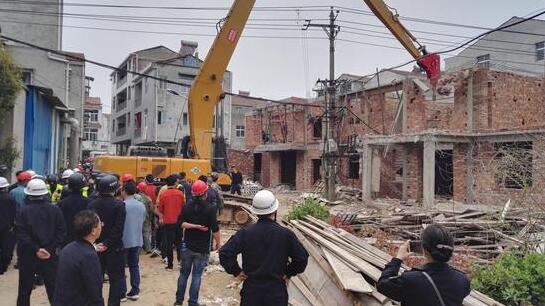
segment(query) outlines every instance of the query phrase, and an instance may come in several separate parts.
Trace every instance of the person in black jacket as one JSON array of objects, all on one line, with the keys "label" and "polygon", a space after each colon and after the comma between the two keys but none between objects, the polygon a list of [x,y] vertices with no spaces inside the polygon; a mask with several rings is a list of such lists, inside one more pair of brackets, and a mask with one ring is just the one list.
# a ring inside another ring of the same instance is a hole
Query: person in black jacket
[{"label": "person in black jacket", "polygon": [[[267,190],[261,190],[255,196],[252,203],[252,212],[260,217],[257,224],[247,226],[239,230],[219,251],[220,262],[226,272],[244,281],[241,293],[241,306],[288,306],[288,300],[287,286],[289,278],[305,271],[308,260],[308,254],[293,232],[277,223],[275,219],[279,203],[273,193]],[[242,269],[238,263],[237,258],[238,254],[242,254]]]},{"label": "person in black jacket", "polygon": [[97,199],[93,200],[89,205],[88,208],[95,211],[98,214],[104,225],[100,236],[97,240],[98,243],[96,247],[98,252],[103,272],[105,271],[108,275],[110,284],[108,302],[108,306],[119,306],[121,297],[121,282],[124,276],[124,265],[122,237],[126,214],[125,207],[123,202],[114,198],[114,194],[118,188],[119,184],[118,179],[112,175],[105,175],[98,180],[97,189],[100,194]]},{"label": "person in black jacket", "polygon": [[461,306],[464,299],[470,292],[470,282],[464,273],[453,268],[447,263],[452,256],[454,248],[454,239],[444,226],[431,224],[421,234],[423,253],[428,263],[420,269],[413,269],[398,275],[402,262],[412,254],[409,249],[409,240],[401,246],[397,255],[386,266],[377,284],[378,291],[391,299],[401,302],[402,306]]},{"label": "person in black jacket", "polygon": [[44,281],[48,298],[51,304],[53,301],[55,281],[58,259],[58,251],[64,241],[66,232],[64,220],[62,213],[59,208],[51,204],[48,198],[48,191],[45,182],[40,179],[32,179],[27,185],[24,191],[26,195],[26,204],[17,217],[16,225],[19,279],[19,285],[17,302],[17,306],[30,306],[30,297],[33,287],[36,274],[40,275]]},{"label": "person in black jacket", "polygon": [[235,194],[236,193],[241,196],[241,189],[243,181],[243,177],[242,175],[235,166],[232,166],[231,179],[232,179],[231,186],[231,194]]},{"label": "person in black jacket", "polygon": [[100,219],[95,212],[88,210],[83,210],[75,215],[72,227],[75,240],[67,245],[62,251],[59,258],[59,267],[57,275],[56,286],[54,301],[54,306],[104,306],[104,300],[102,296],[103,275],[101,269],[99,258],[93,244],[100,235],[102,228]]},{"label": "person in black jacket", "polygon": [[6,272],[12,258],[13,252],[11,245],[12,236],[15,223],[16,207],[16,202],[8,193],[9,182],[4,177],[0,177],[0,275]]},{"label": "person in black jacket", "polygon": [[86,209],[90,201],[82,195],[81,190],[86,184],[86,180],[84,175],[80,173],[74,173],[69,177],[68,182],[68,187],[70,191],[69,195],[58,202],[58,206],[63,213],[65,222],[67,229],[67,236],[63,246],[75,240],[74,233],[73,224],[74,216],[81,211]]}]

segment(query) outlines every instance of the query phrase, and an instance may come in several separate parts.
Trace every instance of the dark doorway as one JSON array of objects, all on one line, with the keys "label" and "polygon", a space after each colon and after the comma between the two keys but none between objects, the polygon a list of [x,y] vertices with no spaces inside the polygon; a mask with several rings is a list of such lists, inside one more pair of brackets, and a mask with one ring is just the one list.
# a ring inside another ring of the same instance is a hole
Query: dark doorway
[{"label": "dark doorway", "polygon": [[289,185],[295,187],[296,185],[296,151],[287,151],[285,152],[281,152],[281,183]]},{"label": "dark doorway", "polygon": [[254,156],[253,176],[253,179],[260,182],[261,180],[262,168],[262,154],[260,153],[255,153]]},{"label": "dark doorway", "polygon": [[452,159],[453,151],[451,150],[442,150],[440,151],[436,151],[435,158],[435,194],[440,196],[453,197],[453,157]]},{"label": "dark doorway", "polygon": [[312,180],[313,184],[317,182],[317,181],[321,179],[321,167],[322,163],[321,159],[313,159],[312,162]]}]

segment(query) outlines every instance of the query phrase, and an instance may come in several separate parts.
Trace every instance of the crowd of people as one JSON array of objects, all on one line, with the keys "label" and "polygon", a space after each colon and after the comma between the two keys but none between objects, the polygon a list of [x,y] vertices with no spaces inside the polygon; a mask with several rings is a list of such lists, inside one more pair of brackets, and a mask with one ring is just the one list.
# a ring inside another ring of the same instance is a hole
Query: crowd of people
[{"label": "crowd of people", "polygon": [[131,174],[118,175],[103,173],[93,173],[79,169],[66,169],[59,177],[55,175],[42,176],[30,170],[16,172],[17,183],[10,185],[6,178],[0,177],[0,274],[5,273],[10,266],[16,248],[17,262],[14,266],[19,272],[17,306],[30,305],[30,297],[33,289],[38,285],[44,285],[50,303],[55,306],[104,305],[102,286],[104,281],[110,282],[107,305],[118,305],[125,300],[138,300],[140,293],[140,279],[139,258],[144,254],[163,258],[167,270],[173,270],[175,254],[180,267],[180,273],[174,305],[182,305],[189,277],[191,277],[189,305],[198,305],[198,295],[202,273],[208,262],[209,253],[220,248],[220,235],[217,217],[223,206],[223,198],[216,173],[200,177],[197,181],[189,183],[184,172],[173,174],[167,177],[162,187],[151,174],[137,181]]},{"label": "crowd of people", "polygon": [[[38,285],[44,285],[50,304],[54,306],[104,306],[103,283],[109,282],[107,305],[117,306],[123,301],[140,299],[140,256],[162,257],[166,270],[173,270],[176,256],[180,269],[173,305],[183,305],[189,281],[188,306],[201,306],[199,294],[203,272],[208,263],[210,252],[218,251],[220,262],[226,272],[243,281],[240,306],[288,306],[287,286],[290,278],[305,271],[309,255],[292,231],[278,224],[276,219],[279,202],[273,193],[267,190],[259,191],[253,198],[251,210],[258,218],[258,222],[240,229],[222,246],[217,218],[223,207],[223,198],[217,174],[202,176],[194,182],[188,182],[185,173],[175,173],[167,177],[164,185],[158,184],[152,174],[138,180],[130,174],[120,176],[105,173],[95,174],[68,169],[63,172],[60,181],[55,175],[41,176],[30,170],[17,172],[17,184],[10,185],[5,177],[0,177],[0,275],[7,271],[13,258],[15,246],[17,250],[17,267],[19,276],[17,306],[29,306],[32,291]],[[386,267],[377,284],[378,291],[404,305],[460,305],[471,289],[466,276],[448,265],[454,249],[454,240],[446,229],[438,225],[430,225],[422,233],[421,244],[427,263],[423,268],[399,273],[402,262],[411,255],[408,242],[400,247],[398,254]],[[239,192],[241,180],[239,171],[234,170],[232,192]],[[243,264],[239,265],[239,254]]]}]

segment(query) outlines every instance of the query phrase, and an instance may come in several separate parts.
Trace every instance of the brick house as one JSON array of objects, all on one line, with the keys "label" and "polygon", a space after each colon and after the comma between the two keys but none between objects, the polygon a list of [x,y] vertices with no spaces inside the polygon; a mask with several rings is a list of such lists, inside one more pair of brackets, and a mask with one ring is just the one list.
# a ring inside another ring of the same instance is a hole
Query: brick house
[{"label": "brick house", "polygon": [[487,69],[483,67],[461,71],[443,76],[435,96],[421,76],[408,74],[404,79],[375,88],[367,88],[357,99],[352,112],[367,121],[369,126],[361,126],[357,132],[358,150],[361,154],[361,180],[365,199],[385,196],[408,200],[422,201],[427,207],[433,205],[436,196],[442,196],[467,203],[502,204],[509,199],[517,201],[528,195],[544,196],[541,176],[545,174],[542,164],[545,131],[543,121],[545,113],[543,79]]}]

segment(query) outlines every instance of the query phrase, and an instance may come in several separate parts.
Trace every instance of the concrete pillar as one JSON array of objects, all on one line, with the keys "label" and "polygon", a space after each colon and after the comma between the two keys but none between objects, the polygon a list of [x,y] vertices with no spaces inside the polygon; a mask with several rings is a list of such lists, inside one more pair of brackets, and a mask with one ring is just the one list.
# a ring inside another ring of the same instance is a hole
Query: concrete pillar
[{"label": "concrete pillar", "polygon": [[401,199],[403,202],[407,202],[408,198],[408,174],[409,170],[408,163],[408,149],[407,145],[403,145],[402,150],[401,148],[402,169],[402,194]]},{"label": "concrete pillar", "polygon": [[364,202],[372,200],[372,147],[368,144],[364,144],[361,152],[362,156],[362,160],[361,164],[362,170],[362,197]]},{"label": "concrete pillar", "polygon": [[473,74],[474,76],[473,70],[469,70],[469,75],[467,81],[467,101],[466,105],[467,119],[466,123],[467,127],[467,130],[472,131],[473,129],[473,111],[474,107],[473,90]]},{"label": "concrete pillar", "polygon": [[475,145],[473,141],[472,140],[468,146],[468,150],[466,160],[467,169],[466,176],[466,204],[474,204],[474,193],[473,186],[474,182],[473,171],[473,151],[475,147]]},{"label": "concrete pillar", "polygon": [[408,100],[408,90],[410,82],[408,78],[404,80],[403,84],[403,88],[402,101],[401,100],[402,106],[402,112],[401,117],[402,115],[402,134],[406,134],[408,131],[408,109],[407,111],[408,105],[407,106]]},{"label": "concrete pillar", "polygon": [[424,142],[423,159],[423,202],[424,208],[429,209],[434,206],[435,190],[435,159],[436,143],[433,141],[429,140]]}]

